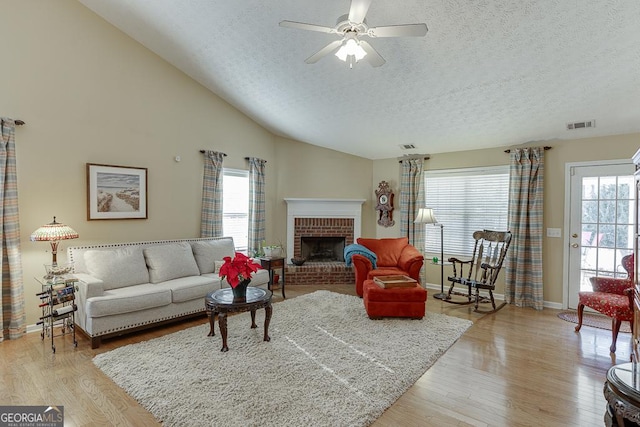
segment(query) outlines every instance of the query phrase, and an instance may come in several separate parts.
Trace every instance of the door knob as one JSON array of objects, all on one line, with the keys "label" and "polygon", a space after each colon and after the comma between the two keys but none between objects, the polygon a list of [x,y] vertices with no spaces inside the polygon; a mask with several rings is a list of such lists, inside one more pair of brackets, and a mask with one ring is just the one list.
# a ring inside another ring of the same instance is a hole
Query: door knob
[{"label": "door knob", "polygon": [[572,246],[570,247],[574,248],[578,248],[580,246],[576,243],[574,243],[570,245]]}]

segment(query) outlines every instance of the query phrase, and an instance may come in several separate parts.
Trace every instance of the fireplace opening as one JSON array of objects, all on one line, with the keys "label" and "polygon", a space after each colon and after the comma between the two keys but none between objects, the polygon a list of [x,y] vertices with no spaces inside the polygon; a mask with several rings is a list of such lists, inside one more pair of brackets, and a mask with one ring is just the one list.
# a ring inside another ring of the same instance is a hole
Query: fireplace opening
[{"label": "fireplace opening", "polygon": [[321,262],[344,261],[345,237],[301,237],[301,255],[309,262]]}]

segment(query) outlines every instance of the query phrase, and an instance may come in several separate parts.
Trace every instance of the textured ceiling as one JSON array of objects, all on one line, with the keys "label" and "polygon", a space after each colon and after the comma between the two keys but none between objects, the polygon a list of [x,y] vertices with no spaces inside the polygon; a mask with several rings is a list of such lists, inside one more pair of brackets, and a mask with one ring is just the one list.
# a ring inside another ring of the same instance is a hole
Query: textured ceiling
[{"label": "textured ceiling", "polygon": [[[281,19],[333,27],[338,17],[349,12],[350,0],[232,0],[79,0],[83,4],[277,135],[372,159],[391,158],[413,153],[426,154],[521,144],[526,142],[570,139],[635,132],[640,132],[640,0],[406,0],[373,0],[366,18],[370,27],[425,22],[430,30],[425,37],[367,39],[388,62],[376,69],[363,61],[351,68],[331,54],[310,66],[303,61],[334,39],[335,35],[278,27]],[[566,131],[566,123],[596,119],[596,128]],[[414,150],[401,150],[399,144],[415,144]]]}]

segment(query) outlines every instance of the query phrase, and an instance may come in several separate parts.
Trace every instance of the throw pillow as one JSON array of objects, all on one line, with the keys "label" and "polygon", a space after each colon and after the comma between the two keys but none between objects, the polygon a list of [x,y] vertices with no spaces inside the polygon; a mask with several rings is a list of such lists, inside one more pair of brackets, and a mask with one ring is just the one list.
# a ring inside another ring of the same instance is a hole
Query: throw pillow
[{"label": "throw pillow", "polygon": [[218,260],[214,261],[214,273],[218,274],[221,268],[224,264],[225,261],[221,261]]},{"label": "throw pillow", "polygon": [[200,272],[192,251],[190,243],[184,242],[179,242],[177,243],[166,244],[147,247],[143,251],[149,271],[149,275],[151,283],[158,283],[177,278],[191,276],[199,276]]},{"label": "throw pillow", "polygon": [[215,261],[221,261],[226,256],[234,257],[235,253],[234,243],[232,238],[225,238],[221,239],[201,241],[192,242],[193,254],[201,274],[218,272],[215,268]]},{"label": "throw pillow", "polygon": [[123,248],[103,250],[87,250],[84,254],[84,259],[87,271],[90,275],[103,281],[103,289],[108,290],[145,283],[149,283],[149,275],[141,247],[123,247]]}]

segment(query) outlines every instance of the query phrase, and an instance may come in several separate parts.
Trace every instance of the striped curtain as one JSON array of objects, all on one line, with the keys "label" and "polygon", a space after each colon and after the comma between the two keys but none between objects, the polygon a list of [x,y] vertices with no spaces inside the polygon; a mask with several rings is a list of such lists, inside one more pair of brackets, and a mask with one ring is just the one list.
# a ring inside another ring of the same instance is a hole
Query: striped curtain
[{"label": "striped curtain", "polygon": [[506,271],[505,300],[509,303],[522,307],[532,307],[538,310],[543,310],[543,275],[542,252],[543,218],[544,147],[539,147],[512,150],[510,156],[510,193],[508,226],[513,235],[512,242],[507,255]]},{"label": "striped curtain", "polygon": [[2,140],[0,142],[0,201],[0,212],[2,239],[2,262],[1,293],[2,303],[0,310],[2,325],[0,332],[0,341],[7,339],[16,339],[22,337],[25,332],[26,319],[24,303],[24,290],[22,272],[19,225],[16,160],[15,153],[15,123],[13,119],[1,118],[0,123]]},{"label": "striped curtain", "polygon": [[250,255],[260,250],[261,242],[265,240],[265,167],[266,161],[258,158],[251,157],[247,159],[249,163],[249,194],[248,231],[248,251]]},{"label": "striped curtain", "polygon": [[403,159],[401,163],[400,215],[401,220],[400,234],[409,238],[409,244],[423,249],[425,246],[425,224],[414,224],[414,220],[418,212],[418,209],[425,207],[424,188],[424,180],[422,175],[424,162],[423,158],[417,159]]},{"label": "striped curtain", "polygon": [[205,159],[204,164],[204,170],[202,200],[201,223],[201,237],[213,237],[222,236],[223,230],[223,206],[222,201],[223,179],[223,169],[222,165],[225,154],[220,152],[207,150],[204,154]]}]

